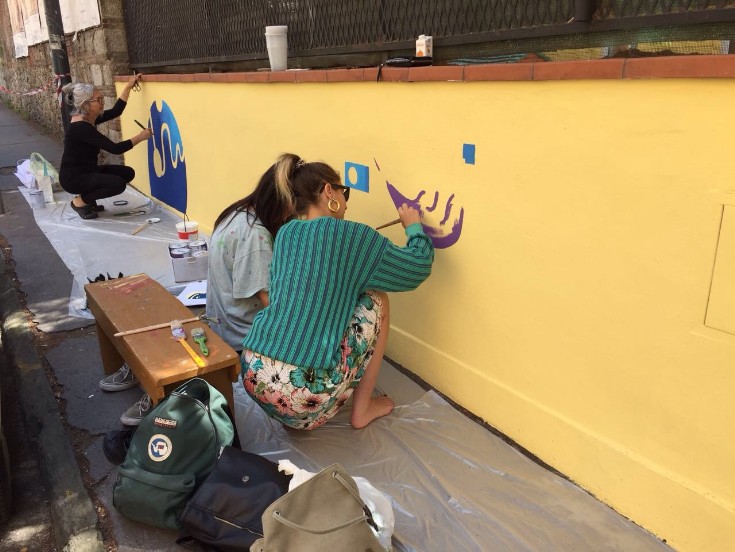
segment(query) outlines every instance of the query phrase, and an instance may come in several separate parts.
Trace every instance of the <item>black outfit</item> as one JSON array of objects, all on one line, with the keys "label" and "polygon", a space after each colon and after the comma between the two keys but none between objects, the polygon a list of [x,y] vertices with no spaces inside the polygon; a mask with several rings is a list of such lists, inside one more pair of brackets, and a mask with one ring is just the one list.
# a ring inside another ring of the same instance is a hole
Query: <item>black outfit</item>
[{"label": "black outfit", "polygon": [[84,120],[70,123],[64,139],[64,149],[59,174],[60,186],[67,192],[79,195],[84,203],[94,205],[96,200],[122,194],[128,182],[133,180],[135,172],[132,168],[122,165],[108,165],[98,166],[97,161],[101,149],[113,154],[122,154],[132,149],[133,143],[129,139],[116,143],[96,130],[95,126],[120,116],[126,107],[126,102],[119,98],[112,108],[103,112],[95,121],[94,126]]}]

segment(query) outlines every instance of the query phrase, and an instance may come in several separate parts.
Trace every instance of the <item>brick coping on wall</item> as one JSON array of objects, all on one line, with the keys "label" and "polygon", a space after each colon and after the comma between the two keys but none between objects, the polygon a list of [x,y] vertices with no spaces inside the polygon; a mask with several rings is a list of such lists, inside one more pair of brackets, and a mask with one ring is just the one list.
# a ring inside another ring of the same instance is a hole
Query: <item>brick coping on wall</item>
[{"label": "brick coping on wall", "polygon": [[[547,62],[522,62],[510,64],[497,64],[454,66],[450,65],[406,68],[382,67],[381,80],[386,82],[507,81],[588,80],[615,79],[680,78],[735,78],[735,55],[692,55],[661,57]],[[264,71],[219,73],[145,74],[142,80],[152,82],[233,82],[237,83],[310,82],[376,82],[378,74],[378,67],[367,68],[314,70]],[[115,76],[116,81],[127,81],[130,76]]]}]

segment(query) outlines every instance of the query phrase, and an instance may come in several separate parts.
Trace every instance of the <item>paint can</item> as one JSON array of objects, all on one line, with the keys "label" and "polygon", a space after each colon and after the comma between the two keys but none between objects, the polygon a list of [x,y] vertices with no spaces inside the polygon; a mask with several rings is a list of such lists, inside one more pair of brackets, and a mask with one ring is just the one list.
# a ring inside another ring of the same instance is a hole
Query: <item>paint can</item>
[{"label": "paint can", "polygon": [[191,257],[191,251],[186,247],[182,248],[170,249],[170,256],[173,258],[184,258]]},{"label": "paint can", "polygon": [[189,242],[188,246],[192,253],[200,251],[206,251],[207,249],[207,245],[205,240],[197,240],[195,241]]},{"label": "paint can", "polygon": [[168,244],[169,251],[176,249],[188,248],[190,242],[186,241],[176,241],[178,242],[173,242]]},{"label": "paint can", "polygon": [[198,221],[186,221],[182,222],[176,223],[176,227],[179,239],[184,240],[195,241],[199,239],[198,232]]},{"label": "paint can", "polygon": [[37,189],[29,191],[29,201],[31,206],[33,210],[41,209],[45,208],[46,203],[44,198],[44,194],[42,190]]},{"label": "paint can", "polygon": [[208,256],[208,251],[206,250],[198,250],[200,251],[196,251],[192,252],[191,256],[194,257],[204,257]]}]

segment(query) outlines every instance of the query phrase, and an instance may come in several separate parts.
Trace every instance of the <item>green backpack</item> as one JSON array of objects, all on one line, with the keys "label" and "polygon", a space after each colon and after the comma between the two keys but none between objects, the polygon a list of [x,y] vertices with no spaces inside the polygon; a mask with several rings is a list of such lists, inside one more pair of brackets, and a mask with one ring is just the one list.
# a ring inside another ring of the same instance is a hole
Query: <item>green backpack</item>
[{"label": "green backpack", "polygon": [[180,386],[158,404],[141,422],[135,432],[113,488],[113,505],[127,518],[163,528],[177,528],[179,516],[190,497],[214,467],[221,448],[232,443],[235,434],[224,396],[203,379],[194,378]]}]

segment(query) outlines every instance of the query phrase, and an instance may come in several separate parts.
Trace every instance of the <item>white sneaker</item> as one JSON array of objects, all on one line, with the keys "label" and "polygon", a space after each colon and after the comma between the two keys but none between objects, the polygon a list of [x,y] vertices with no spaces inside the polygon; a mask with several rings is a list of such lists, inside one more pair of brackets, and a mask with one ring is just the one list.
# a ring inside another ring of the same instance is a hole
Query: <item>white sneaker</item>
[{"label": "white sneaker", "polygon": [[122,424],[130,426],[135,426],[139,425],[143,418],[150,412],[152,405],[150,396],[146,393],[142,398],[124,412],[120,418]]},{"label": "white sneaker", "polygon": [[124,363],[120,369],[114,373],[99,381],[99,386],[102,390],[111,392],[125,390],[138,385],[139,381],[126,363]]}]

